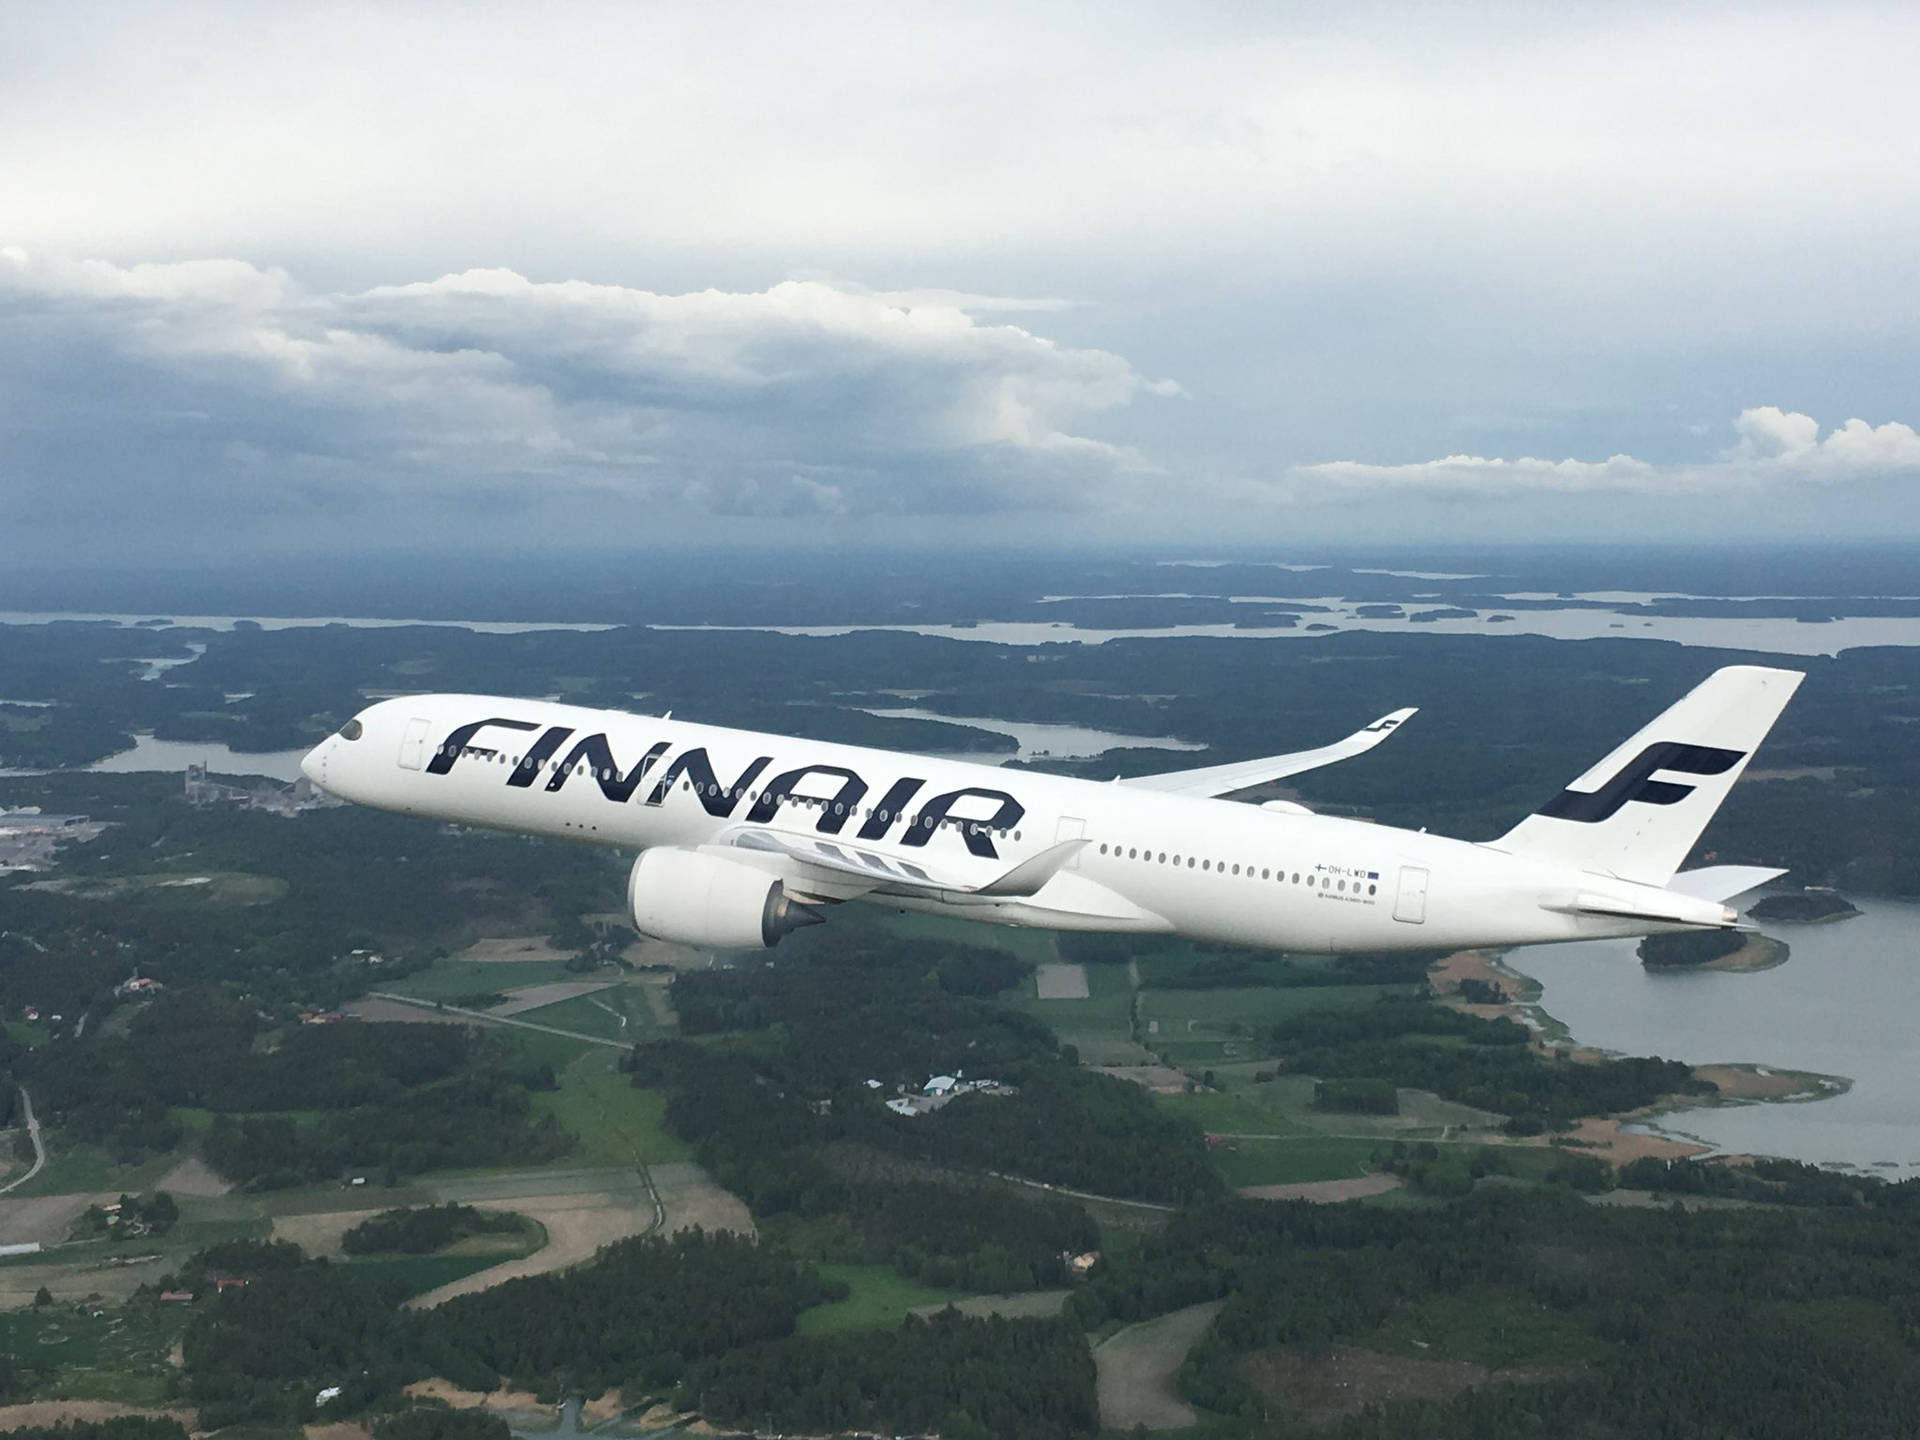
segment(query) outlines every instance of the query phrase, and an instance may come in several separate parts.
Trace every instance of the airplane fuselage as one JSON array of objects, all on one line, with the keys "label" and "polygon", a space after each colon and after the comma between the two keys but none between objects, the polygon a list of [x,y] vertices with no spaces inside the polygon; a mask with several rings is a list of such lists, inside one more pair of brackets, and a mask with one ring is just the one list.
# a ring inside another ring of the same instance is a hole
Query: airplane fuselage
[{"label": "airplane fuselage", "polygon": [[[644,851],[662,847],[717,855],[785,877],[788,889],[817,902],[856,899],[976,921],[1085,931],[1175,933],[1202,940],[1304,952],[1343,952],[1517,944],[1635,934],[1729,923],[1722,905],[1425,832],[1134,787],[532,700],[438,694],[379,702],[313,751],[302,768],[327,792],[372,807],[444,821]],[[1004,873],[1074,841],[1081,841],[1031,894],[976,894]],[[847,857],[872,869],[871,876],[810,869],[795,877],[794,853]]]}]

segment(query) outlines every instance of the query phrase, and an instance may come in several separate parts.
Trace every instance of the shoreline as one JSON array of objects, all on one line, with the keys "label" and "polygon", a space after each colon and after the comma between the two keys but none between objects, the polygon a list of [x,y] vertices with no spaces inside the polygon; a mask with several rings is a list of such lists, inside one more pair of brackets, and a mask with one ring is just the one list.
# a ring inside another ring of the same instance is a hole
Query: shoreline
[{"label": "shoreline", "polygon": [[[1616,1167],[1646,1157],[1669,1159],[1709,1157],[1736,1162],[1749,1157],[1723,1150],[1660,1123],[1664,1117],[1693,1110],[1737,1105],[1814,1103],[1848,1093],[1854,1082],[1848,1077],[1789,1069],[1757,1061],[1688,1062],[1694,1075],[1717,1086],[1713,1095],[1674,1094],[1633,1111],[1584,1119],[1568,1130],[1511,1143],[1559,1145],[1607,1160]],[[1529,1029],[1535,1051],[1560,1053],[1575,1063],[1622,1057],[1625,1053],[1577,1043],[1567,1025],[1542,1008],[1543,984],[1507,962],[1509,952],[1474,949],[1453,952],[1429,967],[1428,978],[1437,1002],[1483,1019],[1507,1018]],[[1669,968],[1754,973],[1784,964],[1791,951],[1787,944],[1756,933],[1738,951],[1701,966]],[[1463,979],[1498,985],[1507,997],[1498,1003],[1470,1003],[1458,995]]]}]

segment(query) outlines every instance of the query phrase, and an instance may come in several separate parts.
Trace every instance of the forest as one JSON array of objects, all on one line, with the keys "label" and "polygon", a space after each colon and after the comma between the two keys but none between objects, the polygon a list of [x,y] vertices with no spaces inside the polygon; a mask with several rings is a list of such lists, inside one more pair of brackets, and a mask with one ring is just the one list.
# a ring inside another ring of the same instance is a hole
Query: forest
[{"label": "forest", "polygon": [[[635,1083],[668,1088],[668,1125],[699,1147],[703,1162],[756,1207],[785,1208],[803,1187],[804,1164],[773,1158],[804,1144],[846,1139],[937,1165],[1004,1172],[1113,1195],[1170,1202],[1218,1193],[1198,1129],[1161,1111],[1140,1088],[1072,1065],[1044,1023],[974,996],[1011,985],[1025,970],[1005,954],[917,940],[911,966],[883,931],[823,928],[799,934],[778,965],[681,973],[671,991],[685,1032],[697,1034],[733,1021],[721,1045],[652,1045],[634,1056]],[[882,1101],[901,1084],[916,1092],[929,1075],[960,1073],[1003,1081],[1014,1094],[965,1094],[932,1113],[906,1119],[887,1112]]]},{"label": "forest", "polygon": [[1438,1351],[1503,1367],[1535,1367],[1521,1382],[1465,1393],[1452,1401],[1396,1403],[1323,1432],[1345,1437],[1653,1433],[1678,1440],[1903,1434],[1920,1399],[1920,1230],[1911,1215],[1878,1208],[1624,1211],[1591,1205],[1567,1189],[1494,1187],[1435,1209],[1228,1203],[1185,1212],[1143,1245],[1136,1262],[1107,1268],[1073,1302],[1085,1324],[1149,1315],[1212,1297],[1227,1301],[1212,1331],[1188,1361],[1182,1382],[1193,1401],[1237,1420],[1226,1433],[1302,1434],[1258,1387],[1257,1355],[1341,1344],[1396,1346],[1422,1313],[1479,1316],[1456,1333],[1425,1331]]},{"label": "forest", "polygon": [[[209,987],[167,992],[134,1013],[123,1034],[105,1034],[19,1053],[13,1060],[14,1074],[32,1085],[46,1117],[74,1137],[102,1144],[123,1161],[174,1148],[184,1135],[174,1107],[197,1107],[215,1112],[200,1147],[209,1164],[239,1185],[265,1190],[336,1177],[351,1168],[396,1176],[452,1166],[543,1162],[568,1152],[574,1141],[549,1118],[533,1116],[523,1065],[503,1041],[463,1027],[427,1024],[267,1025],[256,1010]],[[311,1121],[268,1112],[316,1111]]]},{"label": "forest", "polygon": [[[786,1429],[854,1425],[905,1434],[950,1425],[949,1434],[1030,1436],[1042,1440],[1090,1435],[1096,1426],[1087,1342],[1072,1321],[971,1319],[952,1312],[886,1333],[826,1337],[794,1336],[794,1320],[806,1307],[845,1296],[845,1289],[781,1248],[736,1235],[695,1231],[620,1241],[572,1271],[520,1279],[419,1312],[398,1307],[403,1294],[355,1279],[353,1267],[306,1259],[291,1245],[238,1241],[208,1252],[178,1283],[204,1284],[211,1274],[248,1280],[198,1301],[183,1347],[188,1393],[209,1429],[244,1422],[299,1422],[393,1408],[405,1383],[432,1374],[481,1390],[506,1382],[547,1396],[621,1389],[633,1403],[654,1394],[722,1421],[766,1423]],[[403,1409],[376,1427],[377,1440],[489,1440]],[[316,1387],[336,1384],[343,1394],[315,1408]]]}]

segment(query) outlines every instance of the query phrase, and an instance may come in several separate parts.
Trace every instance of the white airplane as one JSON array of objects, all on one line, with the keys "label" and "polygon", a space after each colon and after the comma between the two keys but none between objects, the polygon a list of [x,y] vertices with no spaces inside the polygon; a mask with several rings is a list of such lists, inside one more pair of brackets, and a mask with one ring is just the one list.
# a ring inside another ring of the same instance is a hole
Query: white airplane
[{"label": "white airplane", "polygon": [[1803,678],[1798,672],[1739,665],[1719,670],[1502,838],[1482,844],[1317,814],[1289,802],[1227,803],[1220,798],[1366,752],[1416,712],[1396,710],[1344,739],[1314,750],[1103,783],[523,699],[437,694],[386,700],[368,707],[302,760],[304,774],[334,796],[402,814],[639,850],[627,888],[632,917],[642,934],[704,948],[759,948],[822,918],[822,907],[855,899],[975,921],[1078,931],[1157,933],[1299,952],[1343,952],[1537,943],[1735,926],[1727,900],[1785,872],[1744,866],[1675,872]]}]

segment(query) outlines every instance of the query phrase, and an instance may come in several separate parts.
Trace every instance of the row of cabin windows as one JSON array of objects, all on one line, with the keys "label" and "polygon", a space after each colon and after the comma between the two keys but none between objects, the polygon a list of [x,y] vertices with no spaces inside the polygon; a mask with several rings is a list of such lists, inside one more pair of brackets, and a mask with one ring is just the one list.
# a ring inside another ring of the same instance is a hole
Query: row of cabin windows
[{"label": "row of cabin windows", "polygon": [[[811,797],[790,794],[784,799],[788,803],[858,818],[872,818],[876,813],[871,807],[863,808]],[[683,791],[719,798],[723,795],[735,800],[744,799],[756,804],[760,798],[760,791],[738,787],[729,788],[714,784],[698,784],[683,778],[681,785]],[[971,834],[988,834],[990,828],[981,823],[948,818],[940,822],[941,828],[957,830],[964,828]],[[572,773],[581,778],[593,777],[608,782],[620,778],[612,769],[593,770],[582,764],[574,766]],[[997,829],[990,832],[998,838],[1021,841],[1022,831]],[[542,768],[557,774],[566,767],[560,761],[548,761]],[[498,753],[499,762],[520,766],[521,758]],[[881,810],[878,816],[883,820],[900,819],[900,813]],[[931,830],[936,822],[929,815],[915,822]]]},{"label": "row of cabin windows", "polygon": [[[1140,859],[1148,862],[1195,868],[1220,874],[1263,879],[1312,887],[1333,888],[1340,892],[1348,892],[1349,882],[1345,879],[1333,880],[1299,872],[1275,871],[1270,867],[1256,867],[1188,856],[1184,859],[1176,853],[1170,857],[1166,852],[1142,851],[1135,847],[1125,848],[1104,843],[1099,847],[1101,855],[1112,854],[1115,858]],[[1370,896],[1377,894],[1377,883],[1367,883],[1365,893]],[[1351,889],[1357,894],[1363,883],[1357,879],[1351,882]]]}]

